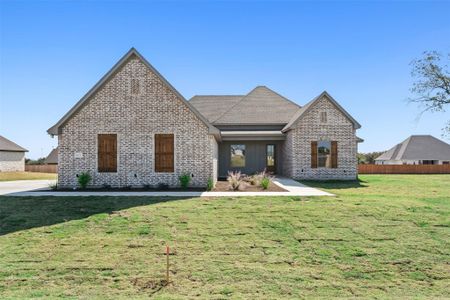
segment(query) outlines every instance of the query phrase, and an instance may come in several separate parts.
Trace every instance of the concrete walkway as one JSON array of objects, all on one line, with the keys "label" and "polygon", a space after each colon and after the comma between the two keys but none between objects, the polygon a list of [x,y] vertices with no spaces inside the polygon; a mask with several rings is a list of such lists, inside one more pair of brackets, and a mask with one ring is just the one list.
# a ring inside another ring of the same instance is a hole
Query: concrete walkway
[{"label": "concrete walkway", "polygon": [[87,191],[76,191],[72,192],[56,191],[49,190],[49,185],[55,182],[50,180],[28,180],[20,181],[0,182],[0,195],[17,196],[144,196],[149,197],[153,196],[160,197],[166,196],[173,197],[222,197],[259,196],[332,196],[334,195],[314,188],[306,186],[288,178],[278,177],[273,180],[275,184],[287,190],[287,192],[200,192],[183,192],[159,191],[155,192],[151,191],[119,191],[103,192]]}]

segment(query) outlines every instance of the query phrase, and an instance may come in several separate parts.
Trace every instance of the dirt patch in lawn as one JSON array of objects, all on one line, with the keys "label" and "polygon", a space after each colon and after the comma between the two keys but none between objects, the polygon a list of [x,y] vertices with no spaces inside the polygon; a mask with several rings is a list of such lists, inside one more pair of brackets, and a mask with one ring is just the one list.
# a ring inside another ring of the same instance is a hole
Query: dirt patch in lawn
[{"label": "dirt patch in lawn", "polygon": [[[264,190],[261,186],[252,185],[249,183],[242,184],[245,186],[240,190],[235,192],[286,192],[288,191],[271,182],[268,188],[269,189]],[[217,181],[217,182],[213,191],[218,192],[225,192],[234,191],[232,190],[231,190],[228,182],[226,181]]]}]

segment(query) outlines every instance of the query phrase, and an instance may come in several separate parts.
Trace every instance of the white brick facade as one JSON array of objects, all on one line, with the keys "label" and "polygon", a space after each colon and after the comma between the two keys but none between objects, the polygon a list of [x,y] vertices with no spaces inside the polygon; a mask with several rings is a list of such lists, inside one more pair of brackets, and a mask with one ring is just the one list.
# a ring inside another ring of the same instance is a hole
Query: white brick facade
[{"label": "white brick facade", "polygon": [[[287,132],[287,136],[282,149],[283,157],[283,175],[297,179],[328,179],[353,180],[357,178],[357,141],[353,124],[325,95],[314,104],[314,106],[295,124],[294,129]],[[337,141],[338,149],[338,167],[334,169],[332,168],[311,168],[311,142],[320,140],[331,141]],[[327,112],[327,123],[321,123],[320,117],[321,112]]]},{"label": "white brick facade", "polygon": [[25,167],[25,152],[7,151],[0,151],[0,172],[11,172],[24,171]]},{"label": "white brick facade", "polygon": [[[48,130],[51,135],[58,135],[58,172],[59,188],[70,188],[78,186],[77,175],[83,172],[89,172],[93,178],[90,186],[99,187],[104,185],[119,187],[167,184],[172,187],[179,186],[179,176],[186,172],[193,175],[191,186],[202,187],[206,186],[208,179],[217,180],[219,166],[226,171],[229,149],[218,144],[220,131],[216,128],[174,89],[135,49],[131,49],[101,81],[55,125]],[[295,116],[285,118],[286,123],[271,125],[284,126],[285,141],[282,133],[278,131],[276,141],[264,140],[256,130],[256,139],[250,139],[245,142],[262,147],[249,147],[249,161],[258,172],[263,171],[266,160],[266,144],[276,144],[278,165],[277,172],[296,179],[357,179],[357,138],[354,131],[361,126],[325,92],[302,108],[294,107]],[[155,134],[174,134],[174,172],[169,173],[155,172]],[[117,172],[98,172],[98,134],[117,134]],[[337,168],[311,168],[311,141],[336,141],[338,150],[337,161]],[[254,88],[266,92],[256,97],[253,101],[265,100],[266,106],[263,111],[269,110],[272,105],[293,104],[265,87]],[[236,130],[248,131],[244,125],[241,129],[238,125]],[[211,105],[212,111],[221,109]]]},{"label": "white brick facade", "polygon": [[[119,70],[101,87],[86,102],[59,130],[59,159],[58,178],[60,187],[77,187],[76,175],[88,171],[93,177],[92,186],[110,185],[114,187],[153,185],[164,183],[174,186],[179,185],[178,176],[185,171],[193,174],[192,186],[206,186],[208,178],[216,178],[217,162],[217,144],[214,137],[209,134],[208,126],[196,116],[176,93],[155,74],[137,56],[131,56]],[[174,146],[175,150],[174,161],[175,173],[155,173],[154,168],[154,135],[159,133],[174,134]],[[97,168],[97,134],[117,134],[117,173],[98,173]],[[136,89],[136,79],[139,87],[137,94],[131,92],[131,81]]]}]

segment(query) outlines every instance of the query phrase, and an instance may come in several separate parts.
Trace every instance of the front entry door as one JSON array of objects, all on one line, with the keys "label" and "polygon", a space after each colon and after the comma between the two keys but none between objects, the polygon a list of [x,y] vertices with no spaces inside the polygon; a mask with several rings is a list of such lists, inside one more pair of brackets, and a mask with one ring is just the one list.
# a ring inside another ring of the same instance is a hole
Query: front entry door
[{"label": "front entry door", "polygon": [[267,144],[266,147],[266,168],[267,172],[274,173],[275,173],[276,169],[276,148],[274,144]]}]

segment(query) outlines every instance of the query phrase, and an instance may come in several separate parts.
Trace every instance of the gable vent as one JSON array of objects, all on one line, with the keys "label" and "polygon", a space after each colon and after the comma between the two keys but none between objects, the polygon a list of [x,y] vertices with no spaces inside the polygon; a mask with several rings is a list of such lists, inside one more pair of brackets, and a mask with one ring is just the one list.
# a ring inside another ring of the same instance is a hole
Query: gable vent
[{"label": "gable vent", "polygon": [[140,83],[139,79],[134,78],[132,79],[131,80],[131,94],[134,95],[138,95],[140,92]]}]

